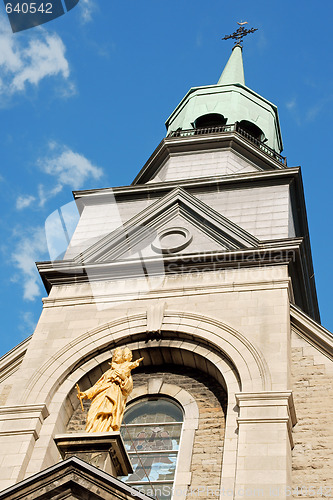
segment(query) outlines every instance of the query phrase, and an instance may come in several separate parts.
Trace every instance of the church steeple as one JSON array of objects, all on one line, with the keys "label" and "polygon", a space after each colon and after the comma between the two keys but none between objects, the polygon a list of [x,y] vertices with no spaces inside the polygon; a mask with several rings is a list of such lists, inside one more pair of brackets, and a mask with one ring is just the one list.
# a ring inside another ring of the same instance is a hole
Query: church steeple
[{"label": "church steeple", "polygon": [[283,147],[277,107],[266,99],[255,92],[245,85],[241,43],[236,43],[227,63],[217,84],[191,88],[170,116],[166,121],[167,135],[180,130],[191,130],[200,128],[219,127],[235,125],[250,136],[266,145],[278,153],[282,151]]},{"label": "church steeple", "polygon": [[242,47],[237,44],[233,48],[232,52],[218,82],[218,85],[239,84],[245,86],[244,71],[243,64],[242,51]]}]

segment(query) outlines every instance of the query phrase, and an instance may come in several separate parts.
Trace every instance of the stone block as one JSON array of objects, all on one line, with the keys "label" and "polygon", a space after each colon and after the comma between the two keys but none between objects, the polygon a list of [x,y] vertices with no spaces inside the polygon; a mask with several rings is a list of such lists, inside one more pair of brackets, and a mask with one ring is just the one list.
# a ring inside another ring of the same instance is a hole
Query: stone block
[{"label": "stone block", "polygon": [[133,470],[123,442],[119,432],[109,432],[107,433],[80,433],[59,435],[55,436],[54,440],[58,448],[61,455],[64,460],[75,456],[114,476],[125,476],[133,472]]}]

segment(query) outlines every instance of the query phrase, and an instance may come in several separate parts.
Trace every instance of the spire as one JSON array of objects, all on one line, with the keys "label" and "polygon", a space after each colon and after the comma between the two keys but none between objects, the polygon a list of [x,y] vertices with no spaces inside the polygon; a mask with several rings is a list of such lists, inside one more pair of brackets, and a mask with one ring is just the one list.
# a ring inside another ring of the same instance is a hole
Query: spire
[{"label": "spire", "polygon": [[239,28],[235,32],[230,35],[227,35],[222,38],[222,40],[234,39],[235,43],[230,57],[218,82],[218,85],[240,84],[245,86],[244,71],[243,67],[242,52],[242,48],[243,38],[249,34],[253,33],[258,30],[255,28],[246,29],[245,26],[249,23],[246,21],[237,22]]},{"label": "spire", "polygon": [[283,149],[277,107],[252,90],[245,86],[242,52],[243,37],[255,32],[257,28],[246,29],[247,21],[237,22],[239,27],[234,33],[224,36],[223,40],[234,39],[235,43],[228,61],[217,84],[191,88],[170,116],[166,122],[168,136],[177,131],[187,131],[191,137],[196,134],[195,129],[206,129],[231,125],[240,124],[241,129],[278,153]]},{"label": "spire", "polygon": [[224,69],[218,82],[218,85],[238,84],[245,85],[242,52],[242,47],[238,44],[233,47],[232,52],[228,61]]}]

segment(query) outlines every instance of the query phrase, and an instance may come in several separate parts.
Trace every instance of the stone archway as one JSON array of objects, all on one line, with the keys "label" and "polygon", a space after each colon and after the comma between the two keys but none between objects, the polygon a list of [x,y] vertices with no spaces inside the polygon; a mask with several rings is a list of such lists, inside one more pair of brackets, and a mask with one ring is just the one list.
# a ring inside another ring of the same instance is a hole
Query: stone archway
[{"label": "stone archway", "polygon": [[[216,352],[222,355],[233,367],[240,381],[240,387],[245,391],[271,390],[271,376],[266,362],[263,356],[255,346],[240,332],[217,320],[192,313],[167,311],[164,316],[160,331],[173,332],[176,339],[182,340],[181,334],[194,338],[198,345],[197,350],[200,351],[201,344],[209,346],[209,359],[214,358]],[[27,385],[23,398],[23,403],[29,402],[30,404],[40,401],[41,394],[48,405],[56,390],[68,377],[88,360],[93,359],[96,353],[109,351],[118,345],[122,345],[144,338],[147,327],[147,314],[139,314],[124,317],[112,322],[104,324],[83,334],[58,351],[37,370]]]},{"label": "stone archway", "polygon": [[147,328],[147,316],[143,314],[124,317],[114,322],[105,324],[80,336],[46,362],[29,382],[25,395],[26,400],[38,401],[42,395],[48,406],[49,416],[42,427],[39,440],[36,442],[26,474],[28,476],[58,461],[58,453],[53,441],[53,435],[64,433],[68,421],[73,411],[73,403],[77,404],[74,388],[76,383],[84,378],[86,373],[96,369],[109,360],[114,347],[125,344],[133,350],[137,357],[141,357],[142,351],[147,350],[155,354],[149,358],[157,365],[156,359],[161,356],[161,365],[163,361],[163,353],[173,356],[174,363],[195,366],[200,365],[226,389],[228,396],[227,418],[226,422],[224,454],[223,461],[229,466],[223,467],[222,480],[225,484],[234,484],[236,467],[236,458],[235,451],[238,445],[237,424],[238,410],[235,395],[241,391],[252,393],[271,389],[271,382],[269,370],[261,353],[238,331],[216,320],[191,313],[166,311],[161,325],[162,339],[158,341],[145,341]]}]

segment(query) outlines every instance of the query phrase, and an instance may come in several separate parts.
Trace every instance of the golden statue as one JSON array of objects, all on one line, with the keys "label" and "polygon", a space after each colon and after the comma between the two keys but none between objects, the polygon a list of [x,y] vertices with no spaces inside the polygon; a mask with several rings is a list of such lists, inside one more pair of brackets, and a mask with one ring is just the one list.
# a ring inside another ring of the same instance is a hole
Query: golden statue
[{"label": "golden statue", "polygon": [[78,396],[83,410],[82,399],[91,399],[92,401],[87,415],[86,432],[100,432],[119,431],[123,417],[126,401],[133,388],[133,382],[131,374],[131,370],[138,367],[143,358],[137,360],[132,362],[132,351],[127,347],[123,349],[119,347],[115,349],[110,366],[111,364],[111,368],[105,372],[93,387],[82,393],[77,384]]}]

